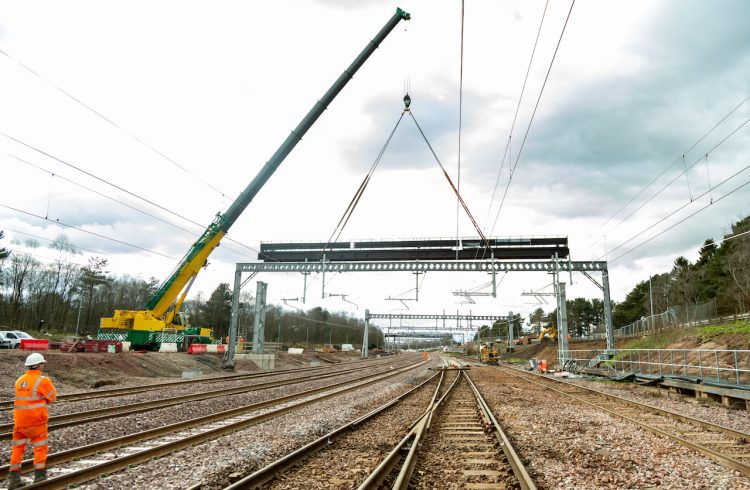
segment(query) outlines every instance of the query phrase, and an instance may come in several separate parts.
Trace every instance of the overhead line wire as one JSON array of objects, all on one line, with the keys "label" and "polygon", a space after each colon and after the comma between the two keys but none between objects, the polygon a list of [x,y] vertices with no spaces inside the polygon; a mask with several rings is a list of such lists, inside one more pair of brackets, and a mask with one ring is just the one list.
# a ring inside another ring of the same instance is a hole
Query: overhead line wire
[{"label": "overhead line wire", "polygon": [[[457,189],[460,194],[461,168],[461,154],[462,132],[463,78],[464,54],[464,21],[465,1],[461,0],[461,24],[460,47],[460,64],[459,97],[458,141],[457,174]],[[458,260],[459,249],[460,245],[459,210],[460,201],[457,197],[456,206],[456,260]]]},{"label": "overhead line wire", "polygon": [[[681,177],[696,165],[701,162],[712,152],[732,136],[749,122],[750,122],[750,117],[727,136],[713,147],[707,151],[705,155],[700,157],[688,167],[687,165],[684,170],[676,176],[668,183],[666,184],[654,194],[645,201],[622,220],[614,227],[610,231],[610,232],[617,228],[621,224],[625,222],[637,212],[668,188]],[[694,198],[691,195],[691,200],[688,202],[692,202],[705,194],[706,193]],[[709,180],[709,191],[710,189],[710,182]]]},{"label": "overhead line wire", "polygon": [[609,261],[611,263],[616,261],[661,235],[687,220],[691,218],[712,205],[718,202],[744,187],[750,184],[749,180],[724,195],[707,204],[690,215],[677,222],[650,238],[641,243],[632,249]]},{"label": "overhead line wire", "polygon": [[223,197],[229,199],[228,196],[212,185],[191,172],[183,166],[133,133],[123,128],[111,119],[51,81],[47,79],[34,70],[11,56],[0,48],[0,54],[2,54],[38,78],[52,86],[57,90],[87,109],[99,117],[149,149],[205,185],[218,193]]},{"label": "overhead line wire", "polygon": [[[98,176],[79,167],[46,152],[30,144],[13,137],[4,132],[0,132],[4,136],[24,146],[63,164],[75,170],[118,190],[135,198],[145,202],[167,213],[180,218],[202,229],[206,228],[199,223],[167,208],[149,200],[139,195]],[[267,257],[273,261],[278,262],[277,260],[249,246],[228,237],[227,240],[251,251],[261,256]]]},{"label": "overhead line wire", "polygon": [[[638,233],[597,259],[595,260],[600,260],[605,258],[614,251],[617,250],[636,238],[674,215],[713,190],[719,187],[750,168],[749,164],[742,169],[733,174],[711,188],[705,191],[694,200],[684,204],[651,225],[645,228]],[[676,226],[672,225],[658,234],[625,253],[610,261],[612,262],[626,255],[666,231]],[[727,194],[715,200],[699,210],[700,211],[726,197],[732,193],[750,183],[750,180]],[[679,224],[685,221],[686,218],[676,223]],[[688,218],[694,216],[697,212],[688,216]]]},{"label": "overhead line wire", "polygon": [[27,215],[56,224],[102,238],[118,243],[147,252],[174,260],[178,260],[176,258],[165,254],[117,239],[86,230],[72,225],[67,224],[58,220],[54,220],[29,212],[4,204],[0,203],[0,207],[2,207]]},{"label": "overhead line wire", "polygon": [[[485,220],[485,229],[490,216],[492,206],[501,175],[504,165],[506,156],[509,152],[511,143],[512,136],[520,109],[531,68],[534,58],[543,24],[545,18],[549,0],[546,0],[543,12],[537,33],[524,80],[509,133],[508,140],[506,144],[495,184]],[[509,167],[510,165],[510,156],[509,158]]]},{"label": "overhead line wire", "polygon": [[613,219],[624,209],[642,194],[647,189],[661,177],[674,165],[684,159],[685,155],[693,149],[720,125],[729,117],[750,98],[750,96],[748,96],[743,100],[728,113],[718,122],[702,136],[691,146],[685,150],[655,178],[642,189],[632,198],[619,209],[606,221],[599,227],[602,228],[608,224]]},{"label": "overhead line wire", "polygon": [[[26,232],[21,231],[6,227],[3,227],[3,230],[5,230],[33,237],[39,239],[52,242],[54,243],[56,240],[51,239],[43,237]],[[72,244],[75,249],[83,250],[94,253],[99,255],[103,255],[108,256],[109,254],[102,252],[94,250],[84,248],[74,244]]]},{"label": "overhead line wire", "polygon": [[536,103],[527,127],[518,153],[515,161],[510,171],[510,175],[497,213],[491,230],[490,235],[493,233],[506,198],[513,177],[532,125],[536,113],[538,108],[552,68],[562,40],[565,31],[575,4],[575,0],[573,0],[568,13],[551,60]]}]

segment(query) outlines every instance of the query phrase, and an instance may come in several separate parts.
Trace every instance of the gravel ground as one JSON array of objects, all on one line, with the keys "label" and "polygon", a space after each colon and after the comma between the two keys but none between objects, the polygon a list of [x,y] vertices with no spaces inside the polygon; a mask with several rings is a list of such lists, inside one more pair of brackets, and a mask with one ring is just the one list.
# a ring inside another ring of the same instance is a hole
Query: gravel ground
[{"label": "gravel ground", "polygon": [[722,425],[737,430],[750,433],[750,410],[730,410],[715,402],[699,401],[694,397],[675,394],[664,388],[660,389],[632,384],[604,382],[582,378],[573,378],[566,381],[582,386],[650,405],[655,407],[700,419],[709,422]]},{"label": "gravel ground", "polygon": [[[229,482],[229,475],[236,472],[247,474],[269,463],[343,424],[372,410],[397,394],[407,391],[433,373],[425,368],[420,368],[367,387],[366,389],[344,394],[323,402],[313,404],[302,409],[235,433],[139,466],[84,486],[93,489],[120,489],[143,488],[179,489],[203,482],[202,489],[224,488]],[[333,465],[344,463],[333,459]]]},{"label": "gravel ground", "polygon": [[[314,375],[305,371],[299,372],[281,373],[277,375],[254,378],[248,378],[236,380],[210,379],[203,383],[199,383],[183,385],[177,384],[171,387],[167,386],[155,390],[139,393],[77,401],[63,402],[51,405],[49,409],[50,415],[53,416],[78,413],[94,409],[108,408],[136,403],[165,399],[171,397],[202,393],[218,389],[247,386],[274,381],[287,380],[303,376]],[[314,374],[328,374],[364,366],[355,365],[333,366],[323,371],[315,371]],[[13,415],[11,410],[0,412],[0,423],[11,423]]]},{"label": "gravel ground", "polygon": [[[386,411],[361,425],[355,431],[338,438],[334,444],[305,461],[303,465],[284,474],[283,479],[274,481],[270,488],[289,490],[302,488],[311,489],[337,489],[352,488],[361,483],[403,437],[411,424],[426,410],[436,386],[436,381],[430,383]],[[395,396],[396,391],[391,391],[388,396]],[[332,460],[339,463],[332,465]]]},{"label": "gravel ground", "polygon": [[573,402],[568,398],[524,381],[501,370],[490,368],[475,368],[469,373],[492,408],[520,456],[525,460],[528,470],[540,488],[611,489],[635,488],[676,489],[750,489],[750,480],[670,440],[655,435],[591,407]]},{"label": "gravel ground", "polygon": [[[266,389],[247,393],[202,400],[131,415],[90,423],[84,426],[75,426],[58,429],[50,432],[50,447],[52,451],[57,452],[128,434],[147,430],[177,422],[279,397],[327,385],[337,381],[352,380],[363,376],[362,371],[321,380]],[[0,462],[7,465],[10,455],[10,441],[1,441],[0,446]],[[417,358],[401,356],[392,363],[383,365],[381,369],[388,370],[391,365],[395,367]],[[98,409],[100,400],[94,400]],[[364,371],[368,374],[375,374],[370,371]],[[91,408],[91,400],[87,408]]]},{"label": "gravel ground", "polygon": [[465,488],[472,484],[476,485],[485,484],[497,489],[516,489],[520,486],[494,435],[486,432],[474,394],[465,380],[460,380],[438,410],[432,421],[432,427],[423,444],[418,456],[418,461],[413,473],[410,488],[423,489],[449,488],[454,489]]}]

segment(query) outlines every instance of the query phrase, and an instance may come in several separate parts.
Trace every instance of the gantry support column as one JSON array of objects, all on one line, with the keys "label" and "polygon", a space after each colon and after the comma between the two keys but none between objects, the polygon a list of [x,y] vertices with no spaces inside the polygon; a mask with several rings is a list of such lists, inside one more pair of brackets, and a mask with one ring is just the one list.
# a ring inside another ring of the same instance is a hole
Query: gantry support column
[{"label": "gantry support column", "polygon": [[508,333],[509,331],[509,342],[508,351],[513,353],[515,344],[514,343],[514,330],[513,313],[511,310],[508,317],[510,319],[508,320],[509,328]]},{"label": "gantry support column", "polygon": [[560,322],[558,328],[558,344],[559,348],[558,359],[558,364],[561,368],[569,357],[568,329],[566,295],[565,282],[559,282],[559,305],[560,311],[559,316]]},{"label": "gantry support column", "polygon": [[233,370],[234,368],[235,355],[237,342],[238,330],[239,306],[239,300],[241,285],[241,278],[242,272],[240,268],[237,268],[235,272],[235,277],[232,298],[230,325],[228,337],[228,343],[223,362],[223,368],[229,370]]},{"label": "gantry support column", "polygon": [[258,280],[257,285],[255,310],[253,334],[253,354],[261,354],[264,352],[265,336],[265,324],[266,304],[267,284]]},{"label": "gantry support column", "polygon": [[606,332],[607,350],[611,350],[615,348],[615,343],[613,329],[612,313],[609,283],[608,274],[608,270],[602,270],[602,285],[603,291],[605,326]]},{"label": "gantry support column", "polygon": [[365,319],[363,336],[363,340],[361,354],[361,359],[368,359],[368,346],[369,342],[368,333],[370,314],[369,316],[369,309],[365,309]]}]

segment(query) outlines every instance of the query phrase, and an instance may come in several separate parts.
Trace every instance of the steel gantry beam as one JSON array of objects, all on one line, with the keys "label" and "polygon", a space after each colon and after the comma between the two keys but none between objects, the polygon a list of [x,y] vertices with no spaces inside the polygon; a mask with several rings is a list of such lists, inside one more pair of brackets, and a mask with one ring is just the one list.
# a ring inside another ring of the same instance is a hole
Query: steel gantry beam
[{"label": "steel gantry beam", "polygon": [[[494,321],[499,320],[504,321],[508,320],[508,316],[488,315],[470,315],[448,314],[408,314],[386,313],[372,313],[366,312],[366,318],[371,319],[386,319],[409,320],[415,320],[419,319],[428,320],[463,320],[474,321],[472,320],[482,321],[489,320]],[[428,327],[432,329],[436,327]]]},{"label": "steel gantry beam", "polygon": [[[432,261],[386,261],[368,262],[364,261],[308,262],[267,262],[238,263],[236,268],[242,272],[258,273],[263,272],[311,272],[315,273],[330,272],[441,272],[470,272],[474,271],[499,272],[553,272],[556,266],[554,260],[501,261],[489,259],[484,260]],[[560,261],[556,269],[561,272],[601,272],[607,270],[607,261]]]}]

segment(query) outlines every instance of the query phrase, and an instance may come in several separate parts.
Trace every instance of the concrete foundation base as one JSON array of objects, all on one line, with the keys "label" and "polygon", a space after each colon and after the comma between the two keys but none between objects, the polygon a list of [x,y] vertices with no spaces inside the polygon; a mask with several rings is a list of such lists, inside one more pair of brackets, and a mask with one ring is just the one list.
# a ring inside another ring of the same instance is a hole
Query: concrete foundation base
[{"label": "concrete foundation base", "polygon": [[264,369],[271,370],[275,368],[275,354],[236,354],[234,359],[238,360],[242,359],[254,362],[260,369]]}]

